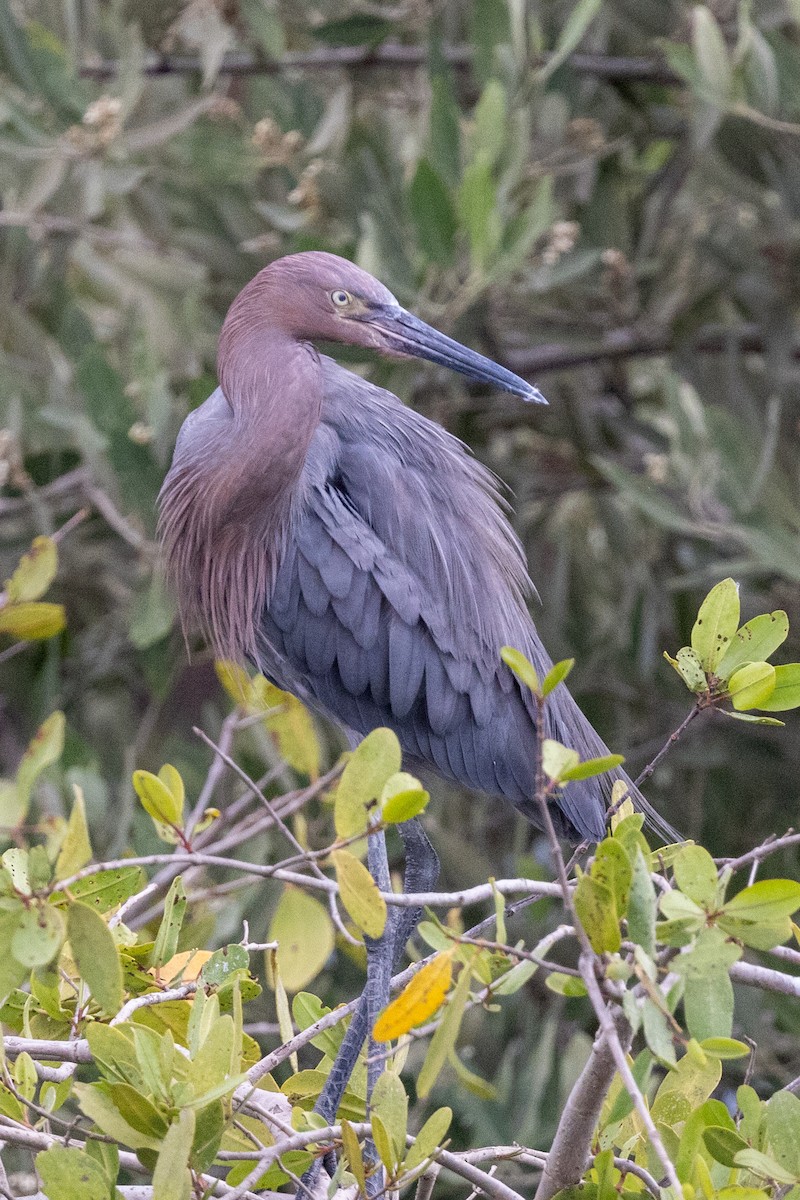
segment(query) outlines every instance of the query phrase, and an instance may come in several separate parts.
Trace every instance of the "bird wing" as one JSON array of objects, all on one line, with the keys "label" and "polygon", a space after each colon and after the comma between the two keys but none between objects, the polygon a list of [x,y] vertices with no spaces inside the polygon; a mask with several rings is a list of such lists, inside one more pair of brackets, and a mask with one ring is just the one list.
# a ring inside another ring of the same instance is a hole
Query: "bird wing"
[{"label": "bird wing", "polygon": [[[261,623],[260,666],[281,686],[298,693],[343,725],[363,734],[381,725],[394,729],[408,759],[433,766],[441,775],[492,795],[506,797],[537,825],[541,817],[533,800],[537,734],[535,709],[531,698],[500,659],[500,647],[509,643],[526,653],[540,672],[551,665],[524,604],[526,574],[523,553],[501,510],[493,478],[444,430],[402,406],[394,397],[359,380],[358,396],[348,395],[348,412],[331,403],[310,447],[291,531]],[[571,784],[558,798],[554,815],[563,833],[596,839],[604,836],[606,796],[611,779]],[[607,750],[562,684],[548,702],[543,733],[576,748],[584,758]]]}]

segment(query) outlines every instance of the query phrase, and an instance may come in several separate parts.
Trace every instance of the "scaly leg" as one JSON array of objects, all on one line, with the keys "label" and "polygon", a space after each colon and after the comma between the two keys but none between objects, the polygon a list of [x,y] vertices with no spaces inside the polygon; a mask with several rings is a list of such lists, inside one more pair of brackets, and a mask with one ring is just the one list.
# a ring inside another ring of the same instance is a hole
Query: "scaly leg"
[{"label": "scaly leg", "polygon": [[[390,975],[420,919],[421,910],[390,907],[383,938],[373,941],[367,938],[368,973],[364,991],[315,1108],[328,1124],[332,1123],[364,1041],[378,1014],[388,1001]],[[419,821],[415,818],[398,826],[405,849],[404,893],[432,891],[439,875],[439,860]],[[383,834],[372,834],[369,840],[369,867],[381,890],[389,890],[389,879]],[[379,1062],[368,1064],[368,1096],[381,1072],[381,1066]],[[308,1171],[303,1181],[309,1188],[316,1178],[319,1167],[318,1161]],[[368,1052],[370,1058],[374,1057],[372,1043]]]}]

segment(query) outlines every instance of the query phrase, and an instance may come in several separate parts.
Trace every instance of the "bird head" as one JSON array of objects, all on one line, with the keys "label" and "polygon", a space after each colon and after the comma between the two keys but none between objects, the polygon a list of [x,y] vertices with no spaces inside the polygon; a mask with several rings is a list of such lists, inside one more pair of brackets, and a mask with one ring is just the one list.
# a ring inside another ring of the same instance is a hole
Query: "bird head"
[{"label": "bird head", "polygon": [[403,308],[391,292],[367,272],[347,260],[330,253],[311,251],[283,257],[264,268],[234,303],[227,321],[237,319],[237,308],[243,299],[268,304],[271,322],[279,319],[283,332],[305,341],[326,340],[366,348],[388,357],[403,359],[413,358],[429,360],[468,377],[521,397],[524,401],[547,404],[541,393],[521,377],[442,333]]}]

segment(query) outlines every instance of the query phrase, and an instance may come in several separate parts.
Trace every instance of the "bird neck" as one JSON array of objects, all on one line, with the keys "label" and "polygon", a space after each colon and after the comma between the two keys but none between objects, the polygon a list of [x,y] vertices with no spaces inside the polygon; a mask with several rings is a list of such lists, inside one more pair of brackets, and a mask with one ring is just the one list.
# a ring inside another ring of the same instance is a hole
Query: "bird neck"
[{"label": "bird neck", "polygon": [[301,478],[309,443],[320,419],[322,383],[317,353],[284,335],[262,336],[241,338],[220,354],[220,378],[224,393],[222,418],[216,413],[204,422],[200,413],[175,457],[161,496],[161,527],[170,571],[179,597],[184,625],[199,624],[206,634],[217,657],[238,660],[255,655],[259,619],[270,594],[299,503]]}]

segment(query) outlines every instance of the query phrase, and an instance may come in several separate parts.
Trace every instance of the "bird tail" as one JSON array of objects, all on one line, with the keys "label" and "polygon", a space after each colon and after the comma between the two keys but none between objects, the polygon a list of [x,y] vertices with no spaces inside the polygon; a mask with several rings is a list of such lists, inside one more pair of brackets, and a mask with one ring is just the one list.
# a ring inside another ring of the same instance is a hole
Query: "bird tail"
[{"label": "bird tail", "polygon": [[[655,834],[669,843],[686,840],[650,803],[622,769],[616,768],[597,777],[567,784],[558,802],[566,818],[582,838],[601,839],[606,833],[607,810],[611,803],[613,786],[619,779],[627,785],[630,798],[636,810],[644,815],[647,824]],[[605,756],[611,752],[596,732],[565,686],[561,684],[550,696],[546,705],[544,734],[577,751],[582,759]]]}]

